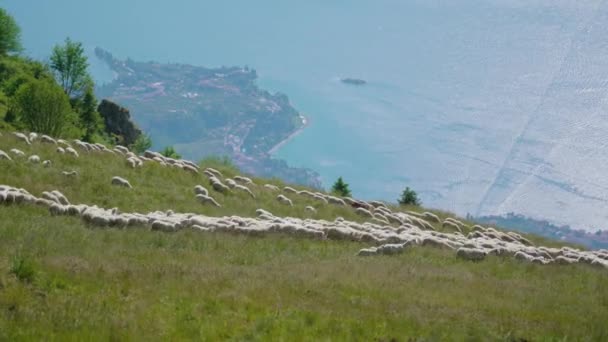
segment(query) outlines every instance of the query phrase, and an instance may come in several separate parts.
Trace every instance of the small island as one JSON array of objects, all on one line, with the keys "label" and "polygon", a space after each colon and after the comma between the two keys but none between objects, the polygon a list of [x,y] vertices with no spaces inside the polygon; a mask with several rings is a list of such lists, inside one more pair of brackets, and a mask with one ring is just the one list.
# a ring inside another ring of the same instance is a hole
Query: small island
[{"label": "small island", "polygon": [[352,78],[344,78],[340,81],[346,84],[357,85],[363,85],[367,83],[365,80]]}]

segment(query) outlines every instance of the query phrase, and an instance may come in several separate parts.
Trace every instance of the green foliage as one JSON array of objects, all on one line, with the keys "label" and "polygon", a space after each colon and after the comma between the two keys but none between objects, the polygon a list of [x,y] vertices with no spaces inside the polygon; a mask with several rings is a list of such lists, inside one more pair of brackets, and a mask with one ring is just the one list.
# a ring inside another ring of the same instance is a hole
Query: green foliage
[{"label": "green foliage", "polygon": [[88,61],[81,43],[72,41],[70,38],[66,38],[64,45],[56,45],[53,49],[50,59],[50,65],[55,74],[57,80],[66,93],[70,98],[82,96],[86,91],[86,89],[92,85],[92,79],[88,73]]},{"label": "green foliage", "polygon": [[166,157],[177,159],[181,159],[181,155],[178,154],[175,150],[173,146],[166,146],[161,152],[162,155]]},{"label": "green foliage", "polygon": [[96,136],[103,134],[104,128],[104,122],[97,110],[97,101],[93,92],[93,86],[88,86],[84,94],[82,101],[78,101],[77,107],[79,111],[80,125],[84,131],[84,135],[82,139],[87,142],[93,142]]},{"label": "green foliage", "polygon": [[406,187],[406,188],[402,193],[399,199],[398,198],[398,203],[401,205],[411,205],[420,206],[421,202],[418,197],[416,192],[408,187]]},{"label": "green foliage", "polygon": [[15,95],[12,107],[22,123],[28,130],[50,135],[55,136],[62,136],[71,130],[72,119],[73,117],[72,110],[67,97],[57,85],[46,81],[34,80],[21,86]]},{"label": "green foliage", "polygon": [[25,282],[30,283],[34,280],[36,275],[36,271],[33,263],[30,258],[23,256],[20,252],[13,257],[10,269],[10,273],[14,274],[19,280]]},{"label": "green foliage", "polygon": [[6,55],[10,53],[18,53],[22,51],[22,48],[20,40],[20,29],[13,17],[4,9],[0,7],[0,55]]},{"label": "green foliage", "polygon": [[141,133],[136,140],[130,147],[131,150],[136,153],[139,154],[143,153],[145,151],[150,149],[152,145],[152,141],[149,135],[145,133]]},{"label": "green foliage", "polygon": [[339,196],[345,197],[349,197],[351,196],[351,192],[347,183],[346,184],[342,178],[343,177],[339,177],[332,187],[331,192]]}]

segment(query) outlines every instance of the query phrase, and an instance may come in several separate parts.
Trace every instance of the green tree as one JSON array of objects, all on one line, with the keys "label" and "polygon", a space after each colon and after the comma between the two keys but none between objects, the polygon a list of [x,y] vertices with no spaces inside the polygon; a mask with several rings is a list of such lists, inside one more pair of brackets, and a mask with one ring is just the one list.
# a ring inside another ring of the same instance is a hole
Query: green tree
[{"label": "green tree", "polygon": [[83,95],[88,87],[92,85],[92,79],[87,70],[88,66],[88,62],[81,42],[73,42],[70,38],[66,38],[64,45],[56,45],[53,49],[50,59],[50,66],[54,73],[57,80],[69,98],[79,97]]},{"label": "green tree", "polygon": [[406,188],[402,193],[399,199],[398,198],[398,203],[401,205],[411,205],[420,206],[421,202],[418,197],[416,192],[408,187],[406,187]]},{"label": "green tree", "polygon": [[342,178],[343,177],[339,177],[332,187],[332,193],[344,197],[349,197],[351,196],[351,192],[347,183],[346,184]]},{"label": "green tree", "polygon": [[69,100],[60,87],[53,83],[43,80],[33,80],[19,87],[14,97],[13,107],[20,120],[28,130],[53,136],[60,136],[69,129],[70,121],[73,115]]},{"label": "green tree", "polygon": [[100,114],[97,111],[97,101],[94,95],[92,86],[89,86],[85,91],[82,101],[78,106],[79,110],[80,124],[84,131],[84,135],[82,139],[87,142],[93,142],[95,134],[102,134],[104,124]]},{"label": "green tree", "polygon": [[181,155],[178,154],[175,150],[173,146],[167,146],[161,153],[163,156],[175,159],[181,159]]},{"label": "green tree", "polygon": [[152,144],[152,141],[148,134],[143,133],[138,136],[138,137],[135,141],[130,147],[131,150],[138,154],[140,154],[151,148]]},{"label": "green tree", "polygon": [[10,53],[18,53],[22,51],[22,48],[20,40],[20,29],[13,17],[9,15],[7,11],[1,8],[0,9],[0,55],[6,55]]}]

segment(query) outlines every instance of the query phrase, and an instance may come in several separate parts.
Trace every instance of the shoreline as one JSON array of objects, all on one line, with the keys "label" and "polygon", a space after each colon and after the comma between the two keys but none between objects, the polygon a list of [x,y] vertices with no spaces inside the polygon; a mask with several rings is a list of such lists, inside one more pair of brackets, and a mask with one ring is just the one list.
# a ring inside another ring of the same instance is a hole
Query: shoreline
[{"label": "shoreline", "polygon": [[271,156],[277,152],[280,148],[298,135],[306,128],[311,124],[310,119],[301,114],[300,113],[300,117],[302,121],[303,125],[284,139],[272,147],[267,153],[270,157]]}]

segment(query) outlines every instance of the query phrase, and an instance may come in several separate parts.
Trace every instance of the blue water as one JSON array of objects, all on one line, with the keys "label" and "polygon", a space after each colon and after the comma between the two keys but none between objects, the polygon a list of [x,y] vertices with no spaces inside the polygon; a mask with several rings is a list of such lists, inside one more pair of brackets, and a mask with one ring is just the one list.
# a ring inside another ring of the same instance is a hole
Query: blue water
[{"label": "blue water", "polygon": [[[465,213],[477,207],[519,131],[538,104],[538,97],[559,65],[560,54],[568,44],[568,38],[598,1],[591,0],[574,3],[566,1],[491,1],[317,0],[201,1],[107,0],[103,1],[59,0],[48,1],[13,0],[0,3],[14,15],[23,29],[23,41],[29,55],[46,59],[53,45],[68,36],[85,44],[88,49],[99,46],[122,58],[212,66],[249,65],[257,70],[263,88],[288,94],[293,105],[311,120],[311,126],[275,153],[291,165],[311,168],[318,171],[327,187],[339,176],[343,176],[357,197],[394,200],[406,185],[415,188],[427,205]],[[93,73],[99,81],[109,80],[112,74],[99,65],[93,65]],[[341,77],[363,78],[369,82],[364,87],[339,83]]]}]

